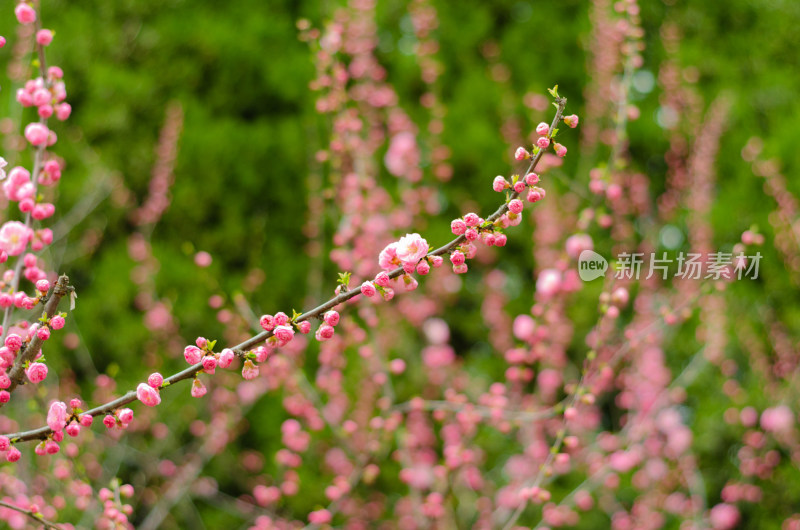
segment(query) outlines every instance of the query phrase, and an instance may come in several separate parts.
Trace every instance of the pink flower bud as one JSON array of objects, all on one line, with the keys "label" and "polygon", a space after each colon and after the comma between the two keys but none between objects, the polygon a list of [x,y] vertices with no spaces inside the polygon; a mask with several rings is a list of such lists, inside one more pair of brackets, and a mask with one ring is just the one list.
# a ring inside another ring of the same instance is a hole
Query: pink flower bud
[{"label": "pink flower bud", "polygon": [[204,357],[202,361],[203,366],[203,370],[208,374],[214,374],[217,364],[217,359],[213,356],[209,355]]},{"label": "pink flower bud", "polygon": [[509,211],[513,213],[518,214],[522,212],[524,206],[522,201],[518,199],[512,199],[508,204]]},{"label": "pink flower bud", "polygon": [[459,265],[464,263],[465,261],[465,257],[462,251],[457,250],[450,255],[450,260],[453,265]]},{"label": "pink flower bud", "polygon": [[573,128],[577,127],[577,126],[579,122],[579,118],[577,115],[573,114],[574,115],[566,116],[562,119],[569,127]]},{"label": "pink flower bud", "polygon": [[537,188],[532,188],[528,193],[526,199],[529,202],[534,203],[540,201],[542,198],[541,192],[537,191]]},{"label": "pink flower bud", "polygon": [[469,228],[465,233],[465,238],[469,241],[474,241],[478,239],[479,237],[479,232],[474,228]]},{"label": "pink flower bud", "polygon": [[467,227],[466,223],[461,219],[454,219],[451,223],[451,232],[455,235],[462,235],[466,231]]},{"label": "pink flower bud", "polygon": [[49,291],[50,287],[50,282],[45,279],[41,279],[43,280],[38,280],[36,283],[36,288],[39,292],[43,293],[47,293]]},{"label": "pink flower bud", "polygon": [[122,424],[125,426],[133,420],[134,416],[132,409],[128,408],[123,408],[118,411],[117,416]]},{"label": "pink flower bud", "polygon": [[67,407],[65,403],[58,401],[52,403],[47,415],[47,423],[49,428],[55,432],[63,430],[67,422]]},{"label": "pink flower bud", "polygon": [[52,440],[48,440],[45,444],[45,453],[50,455],[58,453],[60,450],[60,446],[56,442]]},{"label": "pink flower bud", "polygon": [[382,287],[388,287],[390,283],[390,278],[387,272],[383,271],[376,275],[375,280],[375,284],[376,284]]},{"label": "pink flower bud", "polygon": [[522,147],[518,147],[515,152],[515,153],[514,157],[516,161],[521,161],[530,158],[530,154],[526,149]]},{"label": "pink flower bud", "polygon": [[430,272],[430,268],[431,268],[429,264],[426,260],[421,260],[423,261],[420,261],[416,268],[417,273],[421,275],[426,275]]},{"label": "pink flower bud", "polygon": [[226,348],[222,350],[219,356],[218,365],[220,368],[227,369],[231,364],[235,358],[235,354],[232,349]]},{"label": "pink flower bud", "polygon": [[[284,346],[292,340],[294,336],[294,330],[292,327],[284,325],[275,327],[274,334],[278,340],[280,346]],[[338,319],[338,313],[337,316]]]},{"label": "pink flower bud", "polygon": [[284,326],[288,324],[290,319],[289,318],[284,312],[279,312],[275,314],[274,321],[275,326]]},{"label": "pink flower bud", "polygon": [[45,326],[38,329],[36,334],[39,339],[43,341],[45,341],[49,339],[51,334],[50,329],[46,326]]},{"label": "pink flower bud", "polygon": [[540,149],[545,149],[550,145],[550,141],[548,137],[543,136],[539,138],[538,137],[536,144]]},{"label": "pink flower bud", "polygon": [[80,424],[84,427],[89,427],[92,425],[94,417],[89,414],[84,414],[79,417]]},{"label": "pink flower bud", "polygon": [[25,138],[34,146],[39,146],[47,143],[49,132],[50,132],[46,126],[38,122],[34,122],[27,125],[24,131]]},{"label": "pink flower bud", "polygon": [[53,34],[51,30],[47,29],[40,29],[36,34],[36,42],[43,46],[48,46],[52,42],[53,38]]},{"label": "pink flower bud", "polygon": [[12,463],[18,461],[21,457],[21,453],[15,446],[11,446],[8,450],[6,456],[7,461]]},{"label": "pink flower bud", "polygon": [[374,296],[377,292],[372,282],[366,281],[362,283],[360,290],[362,294],[368,297]]},{"label": "pink flower bud", "polygon": [[61,103],[55,107],[55,111],[56,117],[59,121],[64,121],[69,118],[72,109],[70,103]]},{"label": "pink flower bud", "polygon": [[185,346],[184,355],[186,362],[193,365],[197,363],[201,360],[203,353],[199,348],[193,345]]},{"label": "pink flower bud", "polygon": [[191,396],[195,398],[199,398],[203,396],[207,393],[207,387],[197,378],[195,378],[192,383],[191,392]]},{"label": "pink flower bud", "polygon": [[80,431],[80,424],[77,423],[73,421],[67,426],[65,430],[67,434],[71,437],[76,437],[79,435]]},{"label": "pink flower bud", "polygon": [[299,331],[303,334],[307,334],[310,332],[311,328],[311,323],[308,321],[301,321],[297,326]]},{"label": "pink flower bud", "polygon": [[481,218],[477,214],[470,212],[464,216],[464,221],[468,227],[473,227],[478,226],[481,222]]},{"label": "pink flower bud", "polygon": [[496,176],[493,182],[493,190],[496,192],[501,192],[510,186],[507,180],[502,176]]},{"label": "pink flower bud", "polygon": [[10,446],[10,441],[8,437],[4,436],[0,436],[0,452],[2,452],[8,450]]},{"label": "pink flower bud", "polygon": [[25,25],[32,23],[36,20],[36,13],[34,9],[28,4],[23,2],[18,4],[15,9],[15,14],[17,19],[20,24]]},{"label": "pink flower bud", "polygon": [[48,372],[48,368],[44,363],[35,362],[31,363],[26,371],[26,375],[31,382],[35,384],[43,381],[46,377]]},{"label": "pink flower bud", "polygon": [[70,408],[75,409],[77,409],[81,407],[82,403],[82,401],[78,398],[72,398],[69,403]]},{"label": "pink flower bud", "polygon": [[116,419],[112,414],[108,414],[104,417],[103,422],[104,426],[109,429],[113,428],[116,424]]},{"label": "pink flower bud", "polygon": [[557,143],[554,143],[554,148],[557,156],[562,157],[566,156],[567,152],[567,148],[561,144]]},{"label": "pink flower bud", "polygon": [[465,264],[467,263],[463,263],[459,265],[454,265],[453,268],[454,273],[459,274],[463,274],[467,272],[469,267]]},{"label": "pink flower bud", "polygon": [[273,316],[268,314],[260,316],[260,324],[263,329],[267,331],[270,331],[274,329],[275,325]]},{"label": "pink flower bud", "polygon": [[326,341],[332,338],[335,332],[334,327],[324,322],[316,331],[315,335],[318,341]]},{"label": "pink flower bud", "polygon": [[9,334],[5,340],[5,345],[10,351],[15,352],[19,351],[22,345],[22,338],[17,334]]},{"label": "pink flower bud", "polygon": [[201,349],[205,349],[208,343],[207,339],[203,337],[198,337],[195,343],[197,347]]},{"label": "pink flower bud", "polygon": [[248,359],[244,363],[242,371],[242,377],[246,380],[251,380],[256,378],[259,374],[259,367],[252,362],[253,361]]},{"label": "pink flower bud", "polygon": [[445,259],[441,256],[430,256],[429,259],[431,264],[433,268],[437,268],[441,266],[444,260]]},{"label": "pink flower bud", "polygon": [[50,319],[50,327],[55,330],[58,330],[63,328],[65,324],[65,320],[63,316],[57,315]]},{"label": "pink flower bud", "polygon": [[524,190],[526,186],[525,182],[520,180],[514,184],[513,188],[516,193],[522,193]]},{"label": "pink flower bud", "polygon": [[543,122],[542,122],[537,125],[536,129],[536,133],[541,136],[546,136],[549,132],[549,127],[547,123]]},{"label": "pink flower bud", "polygon": [[153,374],[148,378],[148,383],[140,383],[136,388],[136,398],[149,407],[154,407],[160,403],[161,403],[161,395],[156,387],[150,384],[149,385],[149,380],[154,378],[152,377],[157,375],[161,378],[161,374]]},{"label": "pink flower bud", "polygon": [[393,299],[394,295],[394,291],[392,288],[386,287],[385,289],[384,287],[384,291],[382,294],[383,298],[385,301],[389,301]]},{"label": "pink flower bud", "polygon": [[530,173],[526,175],[525,179],[526,185],[527,183],[530,187],[538,183],[540,179],[539,175],[535,173]]},{"label": "pink flower bud", "polygon": [[326,323],[330,325],[335,327],[338,323],[340,319],[340,315],[335,310],[330,310],[324,314],[323,319]]}]

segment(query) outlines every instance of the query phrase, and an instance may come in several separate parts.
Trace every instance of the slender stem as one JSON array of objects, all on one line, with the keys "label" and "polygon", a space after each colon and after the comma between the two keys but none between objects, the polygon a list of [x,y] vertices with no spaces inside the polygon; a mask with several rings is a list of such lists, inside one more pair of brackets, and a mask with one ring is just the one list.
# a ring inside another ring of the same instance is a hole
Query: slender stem
[{"label": "slender stem", "polygon": [[[34,360],[40,351],[44,341],[36,334],[27,345],[19,353],[8,375],[11,381],[10,386],[6,389],[10,394],[15,390],[17,386],[23,384],[25,379],[24,372],[26,363]],[[51,290],[50,294],[45,304],[42,316],[48,319],[52,318],[56,313],[59,303],[62,298],[69,290],[69,278],[65,275],[61,275]],[[5,404],[0,403],[0,408]]]},{"label": "slender stem", "polygon": [[[360,287],[338,294],[329,300],[297,317],[294,322],[300,322],[320,317],[327,311],[361,294]],[[93,417],[113,411],[136,400],[137,396],[135,391],[131,390],[121,397],[84,412]],[[47,438],[53,432],[49,427],[45,426],[40,428],[5,435],[14,442],[20,442]],[[166,378],[162,385],[162,389],[180,381],[193,378],[204,369],[201,361]],[[230,348],[240,357],[244,356],[246,352],[261,342],[273,336],[273,331],[264,331]],[[448,243],[428,253],[427,257],[434,256],[442,256],[467,240],[464,235],[460,235]],[[557,108],[550,130],[554,130],[562,119],[567,100],[559,96],[556,100]],[[541,149],[532,157],[526,173],[533,172],[546,150]],[[508,209],[508,200],[485,220],[491,222],[500,218]],[[390,278],[396,278],[405,273],[401,266],[388,273]],[[520,193],[512,192],[509,196],[509,201],[518,197]]]},{"label": "slender stem", "polygon": [[0,500],[0,506],[16,511],[25,515],[42,525],[47,529],[62,530],[62,527],[44,518],[40,515],[30,510],[22,508],[6,502]]}]

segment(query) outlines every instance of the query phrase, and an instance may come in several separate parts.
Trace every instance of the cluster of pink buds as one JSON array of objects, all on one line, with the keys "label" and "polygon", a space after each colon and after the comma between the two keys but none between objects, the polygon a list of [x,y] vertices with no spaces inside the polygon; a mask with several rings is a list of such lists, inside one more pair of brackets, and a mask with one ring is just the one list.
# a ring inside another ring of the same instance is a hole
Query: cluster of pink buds
[{"label": "cluster of pink buds", "polygon": [[[27,81],[25,85],[16,92],[16,100],[24,107],[37,107],[38,116],[46,119],[54,115],[58,120],[63,121],[69,117],[72,111],[70,104],[65,102],[66,96],[66,89],[63,80],[63,72],[61,68],[54,66],[48,69],[48,76],[46,80],[41,77]],[[42,123],[30,123],[25,130],[25,137],[33,146],[48,145],[53,145],[56,141],[55,133],[51,131]],[[42,34],[50,30],[42,30]]]},{"label": "cluster of pink buds", "polygon": [[[96,528],[124,528],[128,527],[128,516],[132,515],[133,511],[133,507],[129,504],[123,504],[121,499],[133,497],[135,491],[133,486],[129,484],[119,485],[119,480],[115,478],[111,484],[111,489],[103,487],[98,493],[99,499],[103,505],[103,512],[96,522]],[[112,489],[118,491],[117,496]]]},{"label": "cluster of pink buds", "polygon": [[[479,241],[488,246],[504,247],[507,242],[507,236],[501,231],[509,226],[516,226],[521,222],[521,218],[518,214],[522,209],[522,202],[515,198],[509,204],[510,211],[493,222],[484,220],[476,214],[471,212],[460,218],[454,219],[451,223],[451,232],[456,235],[463,235],[467,242],[460,245],[449,255],[455,273],[460,274],[467,272],[466,259],[473,259],[478,249],[472,242]],[[510,209],[513,202],[513,210]]]},{"label": "cluster of pink buds", "polygon": [[340,322],[340,316],[338,312],[334,310],[329,310],[323,315],[322,319],[323,321],[315,333],[315,337],[318,341],[323,342],[331,339],[334,335],[335,331],[335,326]]},{"label": "cluster of pink buds", "polygon": [[[539,183],[540,179],[538,174],[531,172],[521,178],[517,175],[512,176],[512,182],[508,182],[506,178],[502,176],[497,176],[493,182],[493,190],[497,192],[502,192],[506,190],[511,189],[519,195],[525,192],[526,188],[529,190],[526,196],[527,201],[533,203],[540,201],[546,196],[546,191],[542,188],[535,185]],[[523,207],[522,201],[518,199],[511,199],[508,204],[509,209],[514,215],[518,215],[522,211]]]},{"label": "cluster of pink buds", "polygon": [[[110,429],[117,427],[124,429],[133,421],[134,415],[133,411],[129,408],[122,408],[106,415],[103,419],[103,423],[106,428]],[[89,416],[87,415],[83,415],[82,417]]]}]

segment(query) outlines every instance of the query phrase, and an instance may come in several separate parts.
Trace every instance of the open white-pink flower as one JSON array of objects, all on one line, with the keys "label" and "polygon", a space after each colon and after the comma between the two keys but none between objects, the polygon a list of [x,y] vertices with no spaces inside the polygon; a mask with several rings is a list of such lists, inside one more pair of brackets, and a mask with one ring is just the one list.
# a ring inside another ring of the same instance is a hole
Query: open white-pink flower
[{"label": "open white-pink flower", "polygon": [[47,425],[55,432],[61,431],[66,427],[67,419],[67,407],[65,403],[58,401],[51,404],[47,417]]},{"label": "open white-pink flower", "polygon": [[18,221],[8,221],[0,229],[0,250],[4,250],[8,254],[12,256],[22,254],[25,250],[32,234],[32,230],[24,224]]},{"label": "open white-pink flower", "polygon": [[417,233],[412,234],[407,234],[398,241],[396,251],[397,256],[400,261],[404,263],[411,263],[415,264],[427,255],[429,246],[426,240]]}]

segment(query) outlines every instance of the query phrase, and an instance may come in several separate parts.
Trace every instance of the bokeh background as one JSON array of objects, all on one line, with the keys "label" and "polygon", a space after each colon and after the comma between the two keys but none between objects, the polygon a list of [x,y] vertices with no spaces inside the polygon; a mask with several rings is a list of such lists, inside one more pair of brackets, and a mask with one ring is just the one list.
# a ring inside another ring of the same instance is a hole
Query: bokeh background
[{"label": "bokeh background", "polygon": [[[46,348],[51,371],[90,403],[134,387],[151,372],[172,373],[185,366],[180,352],[198,336],[235,341],[260,313],[309,309],[332,294],[340,267],[329,258],[344,217],[337,204],[335,171],[318,159],[331,135],[331,116],[316,109],[314,45],[299,37],[298,19],[320,29],[335,14],[339,2],[124,0],[118,2],[42,0],[41,17],[57,36],[47,52],[50,62],[63,68],[73,115],[60,129],[56,152],[66,162],[53,229],[57,238],[49,257],[55,269],[69,275],[79,295],[66,331]],[[800,326],[798,240],[788,255],[775,246],[777,203],[742,152],[754,136],[762,139],[758,160],[772,160],[786,178],[787,194],[797,196],[799,90],[800,3],[777,0],[733,0],[726,2],[640,1],[643,64],[631,74],[629,99],[639,117],[628,120],[625,168],[646,175],[652,211],[668,183],[668,153],[677,134],[685,138],[687,159],[715,103],[727,111],[709,172],[713,175],[709,220],[716,249],[731,249],[745,230],[755,228],[766,237],[759,280],[733,283],[727,291],[725,356],[737,364],[734,376],[714,366],[705,366],[686,389],[684,420],[694,433],[694,450],[709,507],[720,501],[721,489],[738,474],[744,427],[722,420],[726,409],[751,405],[760,411],[781,401],[797,413],[798,390],[788,375],[771,394],[750,363],[754,343],[772,358],[777,325],[789,351],[797,355]],[[599,75],[596,62],[608,44],[597,31],[598,12],[615,16],[611,2],[552,1],[431,1],[439,19],[434,35],[439,73],[434,85],[443,128],[435,141],[447,147],[452,176],[444,181],[433,174],[426,126],[431,114],[419,98],[430,89],[421,80],[416,37],[407,1],[377,2],[377,57],[397,95],[398,104],[419,127],[424,183],[435,189],[436,215],[418,215],[413,227],[392,232],[420,231],[434,246],[450,240],[449,220],[471,210],[488,213],[499,204],[490,180],[514,169],[511,152],[536,124],[553,115],[539,100],[553,84],[569,99],[568,112],[584,117],[588,100],[624,72]],[[188,385],[166,391],[157,413],[137,409],[143,424],[104,446],[103,457],[83,470],[99,486],[117,476],[137,487],[134,521],[146,520],[154,506],[164,509],[162,528],[247,526],[261,513],[252,488],[279,475],[280,430],[286,416],[280,389],[263,392],[229,423],[212,423],[207,400],[190,399]],[[493,331],[483,308],[491,271],[501,270],[502,311],[508,319],[531,310],[538,271],[554,265],[536,259],[532,234],[552,227],[527,219],[509,231],[509,245],[475,264],[433,316],[447,322],[462,371],[487,382],[502,379],[507,366],[488,337]],[[611,152],[602,123],[593,139],[563,126],[569,156],[547,175],[548,194],[590,205],[589,171],[607,163]],[[776,528],[796,510],[800,491],[796,456],[780,445],[784,459],[767,480],[761,502],[739,504],[742,528]],[[3,149],[9,162],[29,164],[30,154],[20,147],[20,118],[31,119],[13,100],[20,69],[30,61],[16,57],[12,38],[0,56]],[[578,367],[586,351],[585,335],[597,319],[598,282],[573,297],[567,313],[576,333],[566,348],[569,360]],[[301,495],[281,499],[277,513],[298,518],[327,503],[322,493],[328,484],[311,457],[300,471]],[[407,360],[409,377],[397,380],[398,403],[416,395],[425,368],[417,361],[423,341],[416,322],[403,322],[394,354]],[[696,330],[701,316],[694,314],[665,341],[664,362],[675,376],[704,342]],[[396,462],[387,457],[377,488],[389,498],[406,495]],[[195,477],[169,503],[170,463],[196,462]],[[401,205],[404,189],[382,163],[385,145],[377,151],[374,178]],[[631,238],[662,249],[651,215],[642,215]],[[670,107],[663,70],[669,61],[682,91],[684,108]],[[689,206],[682,201],[666,224],[678,230],[688,250]],[[496,432],[483,440],[497,467],[510,454]],[[607,256],[617,249],[614,237],[594,226],[595,249]],[[225,450],[204,452],[203,441],[220,436],[219,430],[235,432]],[[606,527],[610,519],[601,513],[581,518],[582,528]],[[317,345],[310,345],[304,369],[313,385]],[[20,476],[47,474],[49,464],[30,464]],[[0,18],[0,34],[15,35],[12,16]],[[346,392],[358,395],[359,373],[346,377]],[[621,503],[633,503],[637,489],[623,485]],[[563,497],[575,484],[569,478],[552,490]],[[617,414],[609,401],[604,421],[611,430]],[[733,378],[744,400],[722,389]],[[672,513],[663,526],[678,528],[683,519]],[[91,511],[65,518],[74,522],[91,520]],[[736,329],[744,328],[753,343],[746,343]],[[391,510],[376,519],[392,521]],[[356,357],[356,345],[343,352]]]}]

